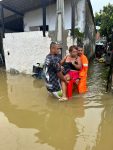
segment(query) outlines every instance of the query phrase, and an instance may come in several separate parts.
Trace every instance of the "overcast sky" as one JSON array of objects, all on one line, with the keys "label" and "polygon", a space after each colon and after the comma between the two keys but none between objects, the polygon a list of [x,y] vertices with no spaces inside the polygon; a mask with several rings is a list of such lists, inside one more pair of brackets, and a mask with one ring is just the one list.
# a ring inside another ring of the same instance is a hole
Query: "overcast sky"
[{"label": "overcast sky", "polygon": [[92,5],[94,14],[96,13],[94,12],[99,12],[99,10],[103,8],[103,6],[107,5],[109,3],[113,4],[113,0],[90,0]]}]

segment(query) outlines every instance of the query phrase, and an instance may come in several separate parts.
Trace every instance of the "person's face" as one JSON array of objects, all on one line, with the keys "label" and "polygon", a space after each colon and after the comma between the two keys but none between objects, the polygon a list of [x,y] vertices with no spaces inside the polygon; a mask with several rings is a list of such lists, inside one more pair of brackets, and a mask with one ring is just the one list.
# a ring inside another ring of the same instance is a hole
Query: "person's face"
[{"label": "person's face", "polygon": [[59,45],[54,45],[52,48],[52,52],[55,54],[59,54],[60,50],[60,49]]},{"label": "person's face", "polygon": [[79,47],[78,48],[78,54],[80,57],[83,53],[83,48]]},{"label": "person's face", "polygon": [[78,50],[74,48],[73,49],[71,53],[70,51],[70,55],[73,57],[77,56],[78,52]]}]

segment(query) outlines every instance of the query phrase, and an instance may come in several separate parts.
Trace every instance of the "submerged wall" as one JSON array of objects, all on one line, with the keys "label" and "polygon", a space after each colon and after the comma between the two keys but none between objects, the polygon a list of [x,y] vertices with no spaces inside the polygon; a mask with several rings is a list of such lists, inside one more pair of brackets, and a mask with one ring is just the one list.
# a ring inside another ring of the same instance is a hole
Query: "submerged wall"
[{"label": "submerged wall", "polygon": [[[13,69],[21,73],[30,74],[32,74],[33,66],[34,65],[36,65],[36,63],[42,63],[43,65],[46,56],[49,52],[50,46],[50,44],[53,39],[53,37],[51,36],[52,38],[48,37],[48,33],[46,33],[46,37],[43,37],[43,33],[40,31],[36,31],[34,32],[13,33],[9,33],[5,34],[5,37],[3,41],[5,58],[6,68],[7,71],[11,71]],[[65,51],[74,43],[69,31],[69,33],[67,36],[68,31],[65,31],[66,35],[64,38],[67,45],[67,46],[65,49]]]},{"label": "submerged wall", "polygon": [[4,48],[5,60],[6,66],[6,70],[9,71],[12,69],[14,69],[20,72],[28,74],[32,74],[33,65],[36,65],[36,63],[44,63],[45,56],[49,53],[49,47],[51,42],[51,38],[47,37],[43,37],[43,36],[42,32],[36,31],[38,32],[32,32],[14,33],[9,33],[5,34],[5,37],[3,41]]}]

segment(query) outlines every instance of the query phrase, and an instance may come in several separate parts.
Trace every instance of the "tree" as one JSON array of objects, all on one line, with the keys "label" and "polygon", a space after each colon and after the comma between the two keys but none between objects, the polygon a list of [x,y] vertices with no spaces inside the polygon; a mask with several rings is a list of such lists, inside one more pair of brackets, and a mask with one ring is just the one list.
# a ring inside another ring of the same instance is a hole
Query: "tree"
[{"label": "tree", "polygon": [[106,36],[107,38],[108,39],[109,39],[113,31],[112,32],[113,26],[113,5],[112,5],[109,3],[108,5],[103,7],[103,10],[102,10],[98,13],[95,14],[95,24],[99,26],[100,26],[100,33],[102,36]]}]

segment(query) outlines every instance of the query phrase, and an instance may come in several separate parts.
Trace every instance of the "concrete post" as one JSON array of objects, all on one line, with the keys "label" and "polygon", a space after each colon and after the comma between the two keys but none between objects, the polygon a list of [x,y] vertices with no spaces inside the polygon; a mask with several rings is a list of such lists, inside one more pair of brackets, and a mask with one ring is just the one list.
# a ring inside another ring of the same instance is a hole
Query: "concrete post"
[{"label": "concrete post", "polygon": [[4,35],[5,31],[4,18],[4,10],[2,5],[0,5],[0,9],[1,21],[1,28],[2,26],[1,31],[2,38],[5,38],[5,33]]},{"label": "concrete post", "polygon": [[57,42],[61,43],[62,47],[62,51],[61,54],[62,52],[62,57],[66,54],[65,50],[63,48],[64,46],[63,45],[64,41],[63,43],[64,29],[64,0],[57,0],[57,10],[56,14],[57,12],[56,25],[56,38]]},{"label": "concrete post", "polygon": [[42,8],[43,20],[43,35],[45,38],[46,34],[46,0],[41,0],[42,4]]},{"label": "concrete post", "polygon": [[71,0],[71,34],[73,37],[73,41],[75,37],[74,28],[75,30],[75,1],[73,0]]}]

